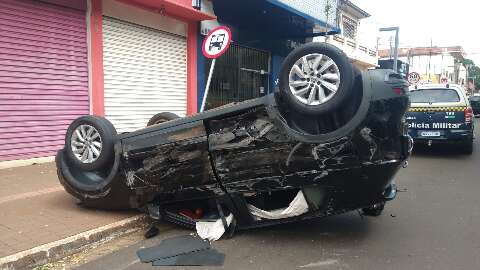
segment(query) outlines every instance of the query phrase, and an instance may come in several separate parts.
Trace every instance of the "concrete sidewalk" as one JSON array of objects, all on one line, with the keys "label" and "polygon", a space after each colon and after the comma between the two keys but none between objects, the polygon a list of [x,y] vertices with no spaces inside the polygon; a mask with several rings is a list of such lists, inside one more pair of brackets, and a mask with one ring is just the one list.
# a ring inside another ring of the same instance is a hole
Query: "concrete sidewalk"
[{"label": "concrete sidewalk", "polygon": [[134,211],[117,212],[86,209],[78,206],[75,199],[64,191],[57,179],[55,164],[51,163],[41,164],[0,170],[0,258],[1,258],[45,244],[60,240],[94,229],[130,218],[140,214]]}]

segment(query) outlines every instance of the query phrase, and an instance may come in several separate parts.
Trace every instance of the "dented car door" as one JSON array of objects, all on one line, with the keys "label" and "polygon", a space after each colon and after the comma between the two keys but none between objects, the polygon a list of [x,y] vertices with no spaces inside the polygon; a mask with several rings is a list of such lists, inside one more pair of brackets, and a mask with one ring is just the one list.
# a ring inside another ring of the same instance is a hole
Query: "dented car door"
[{"label": "dented car door", "polygon": [[215,184],[208,155],[208,149],[206,132],[202,121],[187,122],[181,123],[181,121],[171,121],[171,127],[160,129],[154,129],[141,135],[142,138],[129,139],[127,138],[123,140],[123,147],[124,159],[127,164],[127,179],[131,186],[136,187],[151,186],[155,186],[165,191],[179,190],[185,187],[196,187],[202,185]]},{"label": "dented car door", "polygon": [[227,190],[236,191],[268,190],[273,188],[286,187],[289,174],[295,172],[296,176],[302,174],[316,173],[319,166],[312,153],[310,148],[298,147],[298,142],[289,137],[280,126],[274,124],[274,119],[268,115],[266,109],[262,108],[229,118],[208,121],[209,133],[209,149],[216,174]]}]

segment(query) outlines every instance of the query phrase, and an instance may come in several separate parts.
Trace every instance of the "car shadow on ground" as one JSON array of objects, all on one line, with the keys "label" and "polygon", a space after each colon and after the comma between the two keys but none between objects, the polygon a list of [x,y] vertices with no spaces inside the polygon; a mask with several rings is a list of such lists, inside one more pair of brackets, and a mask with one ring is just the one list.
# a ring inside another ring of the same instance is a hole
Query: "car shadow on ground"
[{"label": "car shadow on ground", "polygon": [[429,145],[423,145],[419,144],[414,146],[412,154],[414,156],[423,157],[427,157],[432,158],[430,157],[443,158],[448,158],[448,159],[453,157],[457,158],[461,158],[463,157],[467,158],[470,156],[462,152],[461,146],[453,144],[437,145],[427,146]]},{"label": "car shadow on ground", "polygon": [[254,238],[257,240],[272,240],[284,242],[297,242],[320,241],[324,242],[335,241],[333,242],[342,241],[357,241],[368,237],[372,223],[369,219],[373,217],[362,217],[357,211],[330,217],[314,219],[283,224],[267,227],[238,231],[234,237],[239,237]]}]

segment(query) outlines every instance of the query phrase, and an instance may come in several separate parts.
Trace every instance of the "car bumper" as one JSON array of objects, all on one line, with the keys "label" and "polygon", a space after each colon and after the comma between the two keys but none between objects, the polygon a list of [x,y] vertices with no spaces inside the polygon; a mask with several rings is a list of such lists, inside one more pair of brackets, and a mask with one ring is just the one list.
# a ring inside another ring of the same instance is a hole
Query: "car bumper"
[{"label": "car bumper", "polygon": [[440,136],[432,137],[420,136],[418,130],[409,130],[409,133],[415,143],[426,143],[430,142],[441,143],[452,143],[461,142],[474,139],[473,138],[473,131],[471,130],[451,130],[447,132],[449,133],[445,133]]}]

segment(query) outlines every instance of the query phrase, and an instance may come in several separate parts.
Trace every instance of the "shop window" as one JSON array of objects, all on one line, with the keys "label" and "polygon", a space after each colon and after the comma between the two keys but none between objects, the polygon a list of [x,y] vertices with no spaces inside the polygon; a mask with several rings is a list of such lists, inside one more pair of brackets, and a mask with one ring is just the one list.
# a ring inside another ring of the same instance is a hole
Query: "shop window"
[{"label": "shop window", "polygon": [[356,39],[357,29],[357,21],[348,17],[344,15],[342,16],[343,34],[346,38],[352,39]]},{"label": "shop window", "polygon": [[[234,102],[238,102],[259,97],[268,93],[269,68],[270,56],[269,52],[252,48],[231,44],[229,50],[217,59],[206,103],[206,109],[210,109]],[[207,61],[205,68],[206,72],[210,70],[211,61]],[[205,75],[205,80],[207,80],[208,72]]]}]

